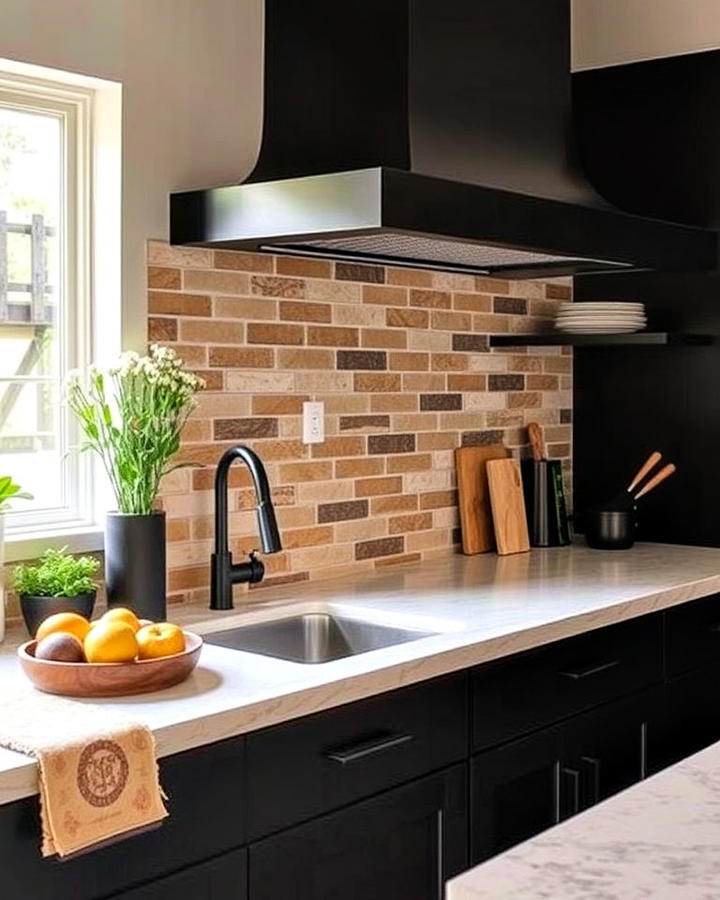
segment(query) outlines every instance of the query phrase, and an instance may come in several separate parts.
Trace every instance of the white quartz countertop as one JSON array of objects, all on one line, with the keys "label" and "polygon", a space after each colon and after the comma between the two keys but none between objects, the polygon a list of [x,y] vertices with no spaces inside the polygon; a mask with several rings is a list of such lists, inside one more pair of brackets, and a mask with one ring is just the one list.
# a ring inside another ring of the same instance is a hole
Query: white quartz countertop
[{"label": "white quartz countertop", "polygon": [[462,874],[448,883],[446,900],[539,900],[544,897],[559,900],[715,900],[720,894],[720,742],[526,842]]},{"label": "white quartz countertop", "polygon": [[[234,613],[173,609],[170,617],[200,633],[304,611],[331,611],[438,633],[418,640],[318,665],[305,665],[209,645],[204,647],[198,668],[185,683],[164,691],[132,697],[95,701],[150,725],[161,757],[397,688],[720,591],[720,550],[642,543],[628,552],[594,551],[580,545],[502,557],[491,554],[469,557],[454,555],[394,569],[319,582],[263,589],[264,602]],[[28,757],[0,748],[0,804],[37,793],[36,765]],[[0,647],[0,691],[27,690],[27,681],[20,670],[11,641]]]}]

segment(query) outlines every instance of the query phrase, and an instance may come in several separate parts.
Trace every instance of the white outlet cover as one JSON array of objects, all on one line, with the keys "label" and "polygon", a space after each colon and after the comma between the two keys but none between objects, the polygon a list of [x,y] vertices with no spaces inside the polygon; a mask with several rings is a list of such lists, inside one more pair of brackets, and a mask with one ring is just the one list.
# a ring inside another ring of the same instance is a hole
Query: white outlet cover
[{"label": "white outlet cover", "polygon": [[317,402],[308,401],[303,403],[303,443],[308,444],[323,443],[325,438],[324,429],[324,402]]}]

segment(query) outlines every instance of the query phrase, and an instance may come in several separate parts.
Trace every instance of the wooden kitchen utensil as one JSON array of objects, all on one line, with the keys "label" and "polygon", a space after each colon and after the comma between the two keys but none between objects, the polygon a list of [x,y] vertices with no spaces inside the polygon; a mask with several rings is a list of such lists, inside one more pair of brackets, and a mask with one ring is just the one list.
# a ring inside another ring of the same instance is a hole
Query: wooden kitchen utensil
[{"label": "wooden kitchen utensil", "polygon": [[663,467],[656,475],[652,477],[636,495],[634,499],[637,500],[648,493],[673,474],[676,470],[676,466],[672,463]]},{"label": "wooden kitchen utensil", "polygon": [[486,463],[490,460],[507,458],[510,452],[502,445],[482,446],[456,448],[455,453],[463,553],[470,555],[485,552],[494,548],[495,544],[486,470]]},{"label": "wooden kitchen utensil", "polygon": [[514,459],[498,459],[487,461],[486,466],[494,527],[498,554],[503,555],[528,551],[530,547],[519,462]]}]

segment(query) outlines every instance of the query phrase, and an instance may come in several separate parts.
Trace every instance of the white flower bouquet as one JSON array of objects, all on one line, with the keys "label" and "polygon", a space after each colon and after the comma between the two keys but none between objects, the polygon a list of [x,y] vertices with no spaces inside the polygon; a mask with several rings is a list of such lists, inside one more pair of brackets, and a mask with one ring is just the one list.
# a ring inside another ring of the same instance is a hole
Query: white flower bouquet
[{"label": "white flower bouquet", "polygon": [[79,449],[98,453],[112,485],[120,514],[151,515],[161,478],[175,467],[170,463],[179,447],[182,429],[195,404],[194,395],[205,386],[203,380],[185,369],[185,365],[172,349],[152,344],[146,357],[130,351],[122,354],[117,365],[104,372],[91,366],[84,381],[78,373],[71,374],[68,387],[68,401],[82,428],[85,440]]}]

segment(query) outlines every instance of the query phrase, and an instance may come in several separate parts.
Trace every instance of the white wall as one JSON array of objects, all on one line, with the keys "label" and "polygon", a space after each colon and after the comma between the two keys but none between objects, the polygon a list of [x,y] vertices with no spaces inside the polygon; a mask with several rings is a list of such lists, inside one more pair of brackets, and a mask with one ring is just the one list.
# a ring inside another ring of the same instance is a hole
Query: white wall
[{"label": "white wall", "polygon": [[148,237],[167,238],[167,197],[170,190],[237,182],[252,168],[260,138],[262,62],[262,0],[28,0],[0,0],[0,57],[68,70],[123,83],[123,333],[125,346],[141,347],[145,339],[146,301],[145,242]]},{"label": "white wall", "polygon": [[573,31],[572,62],[574,70],[599,67],[720,48],[720,0],[572,0]]}]

